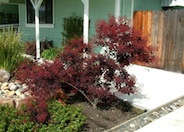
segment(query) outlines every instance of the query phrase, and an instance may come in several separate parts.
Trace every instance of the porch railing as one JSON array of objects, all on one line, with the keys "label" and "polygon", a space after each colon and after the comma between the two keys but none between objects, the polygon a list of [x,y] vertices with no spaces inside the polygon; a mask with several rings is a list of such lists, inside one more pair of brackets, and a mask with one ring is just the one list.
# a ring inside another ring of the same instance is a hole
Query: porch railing
[{"label": "porch railing", "polygon": [[0,27],[0,31],[1,31],[5,28],[11,27],[12,26],[14,31],[20,32],[19,31],[19,24],[1,24]]}]

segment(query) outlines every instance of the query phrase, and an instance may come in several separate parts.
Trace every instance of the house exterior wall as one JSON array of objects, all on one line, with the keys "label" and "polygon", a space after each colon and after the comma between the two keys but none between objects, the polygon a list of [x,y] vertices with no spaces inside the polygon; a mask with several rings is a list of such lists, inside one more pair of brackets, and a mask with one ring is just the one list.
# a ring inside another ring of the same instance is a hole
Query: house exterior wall
[{"label": "house exterior wall", "polygon": [[122,0],[121,3],[121,16],[125,16],[129,19],[131,19],[132,11],[132,3],[133,5],[132,0]]},{"label": "house exterior wall", "polygon": [[[78,15],[83,17],[83,4],[81,0],[54,0],[54,28],[44,28],[40,27],[40,38],[41,40],[46,37],[50,40],[53,40],[55,46],[61,46],[62,38],[61,32],[63,31],[62,22],[64,17],[68,17],[74,13]],[[89,20],[90,18],[89,36],[92,36],[95,32],[95,24],[98,19],[107,19],[109,14],[110,14],[114,15],[115,7],[115,0],[90,0],[89,6]],[[132,6],[132,0],[121,0],[121,15],[124,16],[126,15],[131,20],[132,10],[160,10],[161,8],[161,0],[134,0],[134,6]],[[28,41],[36,40],[35,39],[35,28],[33,27],[26,27],[26,9],[25,4],[21,4],[19,5],[20,21],[20,30],[24,35],[23,40]]]},{"label": "house exterior wall", "polygon": [[[40,27],[40,40],[41,40],[47,37],[49,40],[53,40],[55,46],[61,46],[62,36],[61,38],[62,26],[62,22],[63,18],[69,16],[74,12],[75,12],[75,14],[82,16],[83,14],[83,5],[81,1],[82,0],[74,0],[76,1],[70,0],[54,0],[54,28],[45,28]],[[20,10],[19,12],[21,17],[20,24],[20,30],[24,35],[24,41],[30,41],[35,40],[35,28],[33,27],[27,27],[26,24],[26,8],[24,4],[21,4],[20,6]]]},{"label": "house exterior wall", "polygon": [[[64,17],[68,17],[74,13],[77,15],[84,17],[83,16],[83,4],[81,0],[74,0],[76,1],[70,0],[54,0],[54,28],[44,28],[40,27],[40,38],[41,40],[46,37],[50,40],[53,40],[55,46],[61,46],[62,38],[61,32],[63,31],[62,22],[62,21]],[[90,13],[90,23],[89,36],[92,36],[95,32],[95,24],[98,19],[107,19],[109,14],[114,14],[115,3],[114,0],[91,0],[90,3],[89,11]],[[22,38],[26,41],[30,41],[35,40],[35,28],[33,27],[26,27],[26,9],[25,4],[20,4],[20,10],[19,12],[21,17],[20,20],[20,31],[24,34],[24,38]]]},{"label": "house exterior wall", "polygon": [[161,0],[134,0],[134,9],[135,11],[140,10],[161,10],[162,9],[161,4]]},{"label": "house exterior wall", "polygon": [[95,32],[95,28],[96,22],[100,19],[107,19],[108,17],[108,15],[114,15],[115,7],[115,1],[113,0],[90,0],[89,6],[90,4],[89,11],[90,12],[89,15],[90,23],[89,36],[92,36]]}]

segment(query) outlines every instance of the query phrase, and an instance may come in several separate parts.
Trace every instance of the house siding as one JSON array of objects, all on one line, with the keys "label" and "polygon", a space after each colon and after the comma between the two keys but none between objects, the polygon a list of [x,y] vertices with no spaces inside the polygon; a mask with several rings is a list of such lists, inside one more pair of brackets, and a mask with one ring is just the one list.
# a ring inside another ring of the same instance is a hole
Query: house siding
[{"label": "house siding", "polygon": [[89,36],[91,36],[95,34],[95,28],[96,22],[100,19],[107,19],[108,17],[108,15],[114,15],[115,5],[115,1],[113,0],[90,0],[90,4],[88,5],[90,5],[89,10],[90,14],[89,15],[90,19],[90,23]]},{"label": "house siding", "polygon": [[134,0],[134,9],[135,11],[140,10],[161,10],[162,9],[161,4],[161,0]]},{"label": "house siding", "polygon": [[[70,16],[74,11],[76,15],[82,16],[83,14],[83,5],[81,1],[82,0],[74,0],[76,1],[70,0],[65,1],[63,0],[54,0],[54,9],[55,7],[54,14],[54,28],[41,28],[40,26],[40,39],[43,40],[44,38],[48,38],[49,40],[53,40],[54,46],[58,46],[59,47],[61,46],[62,38],[61,33],[63,29],[62,28],[62,21],[64,17],[66,17]],[[22,5],[20,5],[20,10],[19,12],[21,17],[20,24],[20,31],[25,35],[23,39],[25,41],[30,41],[35,40],[35,28],[33,27],[26,27],[26,8],[24,4]]]},{"label": "house siding", "polygon": [[[68,17],[74,13],[78,15],[83,17],[83,4],[81,0],[54,0],[54,28],[40,28],[40,37],[41,41],[42,39],[47,37],[49,40],[53,40],[54,44],[54,46],[59,46],[60,48],[62,41],[62,37],[61,33],[63,30],[62,24],[63,20],[64,17]],[[95,24],[98,19],[107,19],[109,14],[110,14],[114,15],[115,7],[115,0],[90,0],[89,6],[89,20],[90,18],[89,36],[93,36],[95,33]],[[24,35],[23,40],[28,41],[29,41],[35,40],[35,28],[33,27],[26,27],[26,9],[25,4],[21,4],[19,5],[20,7],[19,12],[21,17],[20,18],[20,30]],[[134,4],[133,9],[136,10],[160,10],[161,8],[161,0],[134,0]],[[121,0],[121,16],[126,16],[130,19],[131,19],[132,11],[132,1],[130,0]]]},{"label": "house siding", "polygon": [[[66,0],[68,1],[62,0],[54,0],[54,9],[55,7],[54,16],[54,28],[40,28],[40,38],[41,40],[46,37],[50,40],[53,40],[54,44],[54,46],[61,46],[62,41],[62,37],[61,32],[63,31],[62,22],[64,17],[68,17],[74,13],[79,16],[83,17],[83,2],[82,4],[81,0],[74,0],[76,1],[70,0]],[[99,0],[101,1],[96,0],[92,0],[91,2],[90,0],[90,5],[89,9],[90,15],[90,24],[89,35],[92,36],[95,32],[95,24],[98,19],[107,19],[109,14],[114,14],[114,12],[115,2],[112,0]],[[20,31],[23,32],[24,36],[23,40],[26,41],[30,41],[35,40],[35,28],[33,27],[26,27],[26,8],[24,4],[20,5],[20,10],[19,12],[21,17],[20,22]]]},{"label": "house siding", "polygon": [[125,16],[129,19],[131,19],[132,13],[132,1],[130,0],[122,0],[121,3],[121,15],[124,16]]}]

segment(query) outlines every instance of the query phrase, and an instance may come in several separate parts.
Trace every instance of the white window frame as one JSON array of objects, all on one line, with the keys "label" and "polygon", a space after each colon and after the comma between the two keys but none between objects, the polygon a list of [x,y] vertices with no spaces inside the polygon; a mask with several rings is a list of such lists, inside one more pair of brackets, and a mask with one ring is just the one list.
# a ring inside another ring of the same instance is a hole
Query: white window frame
[{"label": "white window frame", "polygon": [[[55,18],[54,20],[55,16],[54,13],[55,15],[54,11],[55,13],[55,0],[53,0],[53,23],[51,24],[44,24],[40,23],[39,26],[40,24],[40,28],[54,28]],[[27,2],[26,0],[25,7],[25,25],[26,27],[35,28],[35,24],[31,23],[27,23]]]}]

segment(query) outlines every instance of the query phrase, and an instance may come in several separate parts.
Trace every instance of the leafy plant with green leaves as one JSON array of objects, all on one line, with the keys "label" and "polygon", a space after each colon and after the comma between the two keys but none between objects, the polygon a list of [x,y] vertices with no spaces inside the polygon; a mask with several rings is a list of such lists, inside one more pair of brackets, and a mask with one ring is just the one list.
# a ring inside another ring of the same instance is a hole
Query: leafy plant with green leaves
[{"label": "leafy plant with green leaves", "polygon": [[4,31],[0,32],[0,69],[4,69],[10,72],[12,72],[18,65],[23,59],[24,58],[20,55],[23,53],[23,45],[21,41],[21,33],[18,33],[14,31],[12,27],[9,27],[4,29],[2,30]]},{"label": "leafy plant with green leaves", "polygon": [[50,114],[50,118],[48,126],[47,125],[43,125],[41,129],[39,130],[44,132],[46,131],[50,132],[50,131],[71,132],[77,132],[81,131],[83,125],[84,125],[86,117],[82,114],[82,111],[80,107],[74,106],[69,105],[63,106],[58,101],[52,100],[51,100],[48,105],[48,111]]},{"label": "leafy plant with green leaves", "polygon": [[53,60],[55,58],[61,53],[63,49],[54,47],[55,48],[50,48],[45,50],[41,53],[41,57],[49,60]]},{"label": "leafy plant with green leaves", "polygon": [[7,105],[7,106],[0,105],[0,131],[3,132],[14,132],[22,130],[21,131],[29,132],[33,131],[33,129],[34,123],[29,121],[29,115],[25,113],[19,112],[18,109],[16,109],[13,107]]},{"label": "leafy plant with green leaves", "polygon": [[48,109],[50,116],[49,120],[45,123],[40,123],[34,122],[30,120],[32,115],[31,116],[29,112],[25,111],[26,107],[26,105],[25,105],[19,109],[17,109],[13,107],[0,105],[0,131],[3,132],[34,132],[32,131],[41,132],[78,132],[82,130],[82,126],[84,125],[85,119],[86,118],[82,113],[82,109],[76,106],[69,106],[71,105],[62,106],[59,102],[55,100],[51,100],[48,104]]},{"label": "leafy plant with green leaves", "polygon": [[63,30],[62,34],[63,38],[63,44],[67,44],[72,38],[78,38],[82,36],[83,30],[83,18],[80,16],[75,15],[77,14],[72,14],[71,16],[64,18],[63,19]]}]

